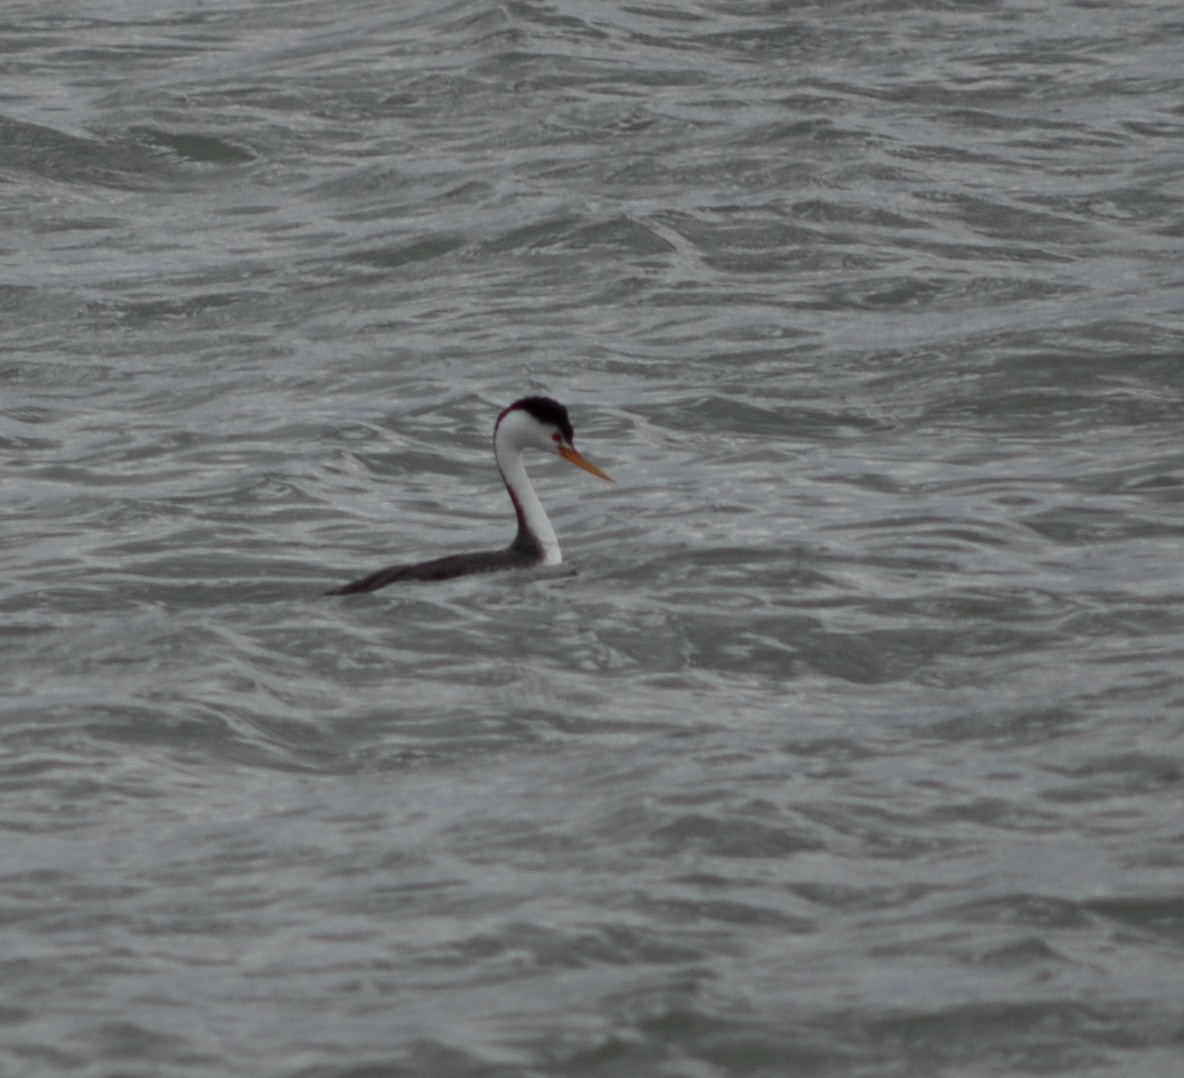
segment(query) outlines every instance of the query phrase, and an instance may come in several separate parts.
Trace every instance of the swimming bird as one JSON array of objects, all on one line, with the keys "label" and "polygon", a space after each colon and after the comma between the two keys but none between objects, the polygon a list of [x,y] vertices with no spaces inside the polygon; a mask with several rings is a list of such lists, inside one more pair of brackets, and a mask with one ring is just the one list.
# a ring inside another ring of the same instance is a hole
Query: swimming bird
[{"label": "swimming bird", "polygon": [[583,457],[574,447],[574,433],[566,407],[555,400],[545,396],[528,396],[514,402],[499,414],[494,429],[493,444],[495,460],[516,512],[518,528],[515,539],[504,549],[450,555],[418,563],[390,566],[325,593],[329,595],[345,595],[372,591],[400,581],[442,581],[470,574],[561,563],[562,557],[556,534],[524,468],[523,453],[528,447],[555,453],[595,476],[611,482],[611,477]]}]

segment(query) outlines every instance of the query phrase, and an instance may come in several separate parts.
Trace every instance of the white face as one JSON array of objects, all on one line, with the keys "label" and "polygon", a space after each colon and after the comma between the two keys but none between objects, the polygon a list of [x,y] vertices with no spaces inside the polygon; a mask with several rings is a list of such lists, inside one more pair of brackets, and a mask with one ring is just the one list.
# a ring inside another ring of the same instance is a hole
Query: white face
[{"label": "white face", "polygon": [[565,444],[561,432],[554,425],[541,423],[527,412],[519,408],[506,416],[498,427],[498,438],[520,449],[531,448],[555,452],[559,446]]}]

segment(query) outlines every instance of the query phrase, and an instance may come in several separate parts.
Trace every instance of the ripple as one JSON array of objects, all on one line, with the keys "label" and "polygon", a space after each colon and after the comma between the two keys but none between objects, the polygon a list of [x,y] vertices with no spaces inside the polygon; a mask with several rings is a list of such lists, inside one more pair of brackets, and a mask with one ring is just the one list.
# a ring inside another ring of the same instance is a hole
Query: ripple
[{"label": "ripple", "polygon": [[[81,18],[45,12],[7,28],[6,250],[18,272],[0,291],[9,347],[1,363],[0,902],[14,931],[5,961],[7,1071],[158,1066],[178,1075],[534,1072],[911,1074],[952,1070],[1169,1072],[1178,1052],[1179,890],[1180,525],[1179,176],[1170,151],[1179,118],[1175,6],[986,8],[864,3],[812,9],[444,3],[260,6],[227,2]],[[541,455],[529,465],[565,548],[561,572],[500,575],[331,603],[319,593],[354,567],[507,541],[508,504],[488,454],[492,417],[523,392],[551,392],[572,407],[582,447],[619,481],[592,491]]]}]

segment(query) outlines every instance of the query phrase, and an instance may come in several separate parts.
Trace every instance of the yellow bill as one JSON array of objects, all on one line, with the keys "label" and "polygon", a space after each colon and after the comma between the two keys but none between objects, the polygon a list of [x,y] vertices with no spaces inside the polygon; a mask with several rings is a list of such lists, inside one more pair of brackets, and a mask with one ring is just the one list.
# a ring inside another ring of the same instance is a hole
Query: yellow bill
[{"label": "yellow bill", "polygon": [[557,448],[562,457],[586,471],[606,481],[613,482],[612,477],[607,474],[586,459],[575,448],[560,444]]}]

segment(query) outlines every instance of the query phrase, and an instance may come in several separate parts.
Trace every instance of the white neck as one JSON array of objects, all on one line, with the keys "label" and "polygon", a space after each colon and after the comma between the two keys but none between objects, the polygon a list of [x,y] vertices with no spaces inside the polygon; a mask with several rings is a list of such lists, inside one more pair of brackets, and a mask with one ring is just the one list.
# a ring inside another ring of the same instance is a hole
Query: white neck
[{"label": "white neck", "polygon": [[543,565],[557,565],[563,560],[556,534],[527,474],[523,459],[523,444],[525,433],[521,428],[517,413],[510,413],[498,427],[494,439],[494,452],[499,470],[520,514],[520,525],[524,524],[543,547]]}]

